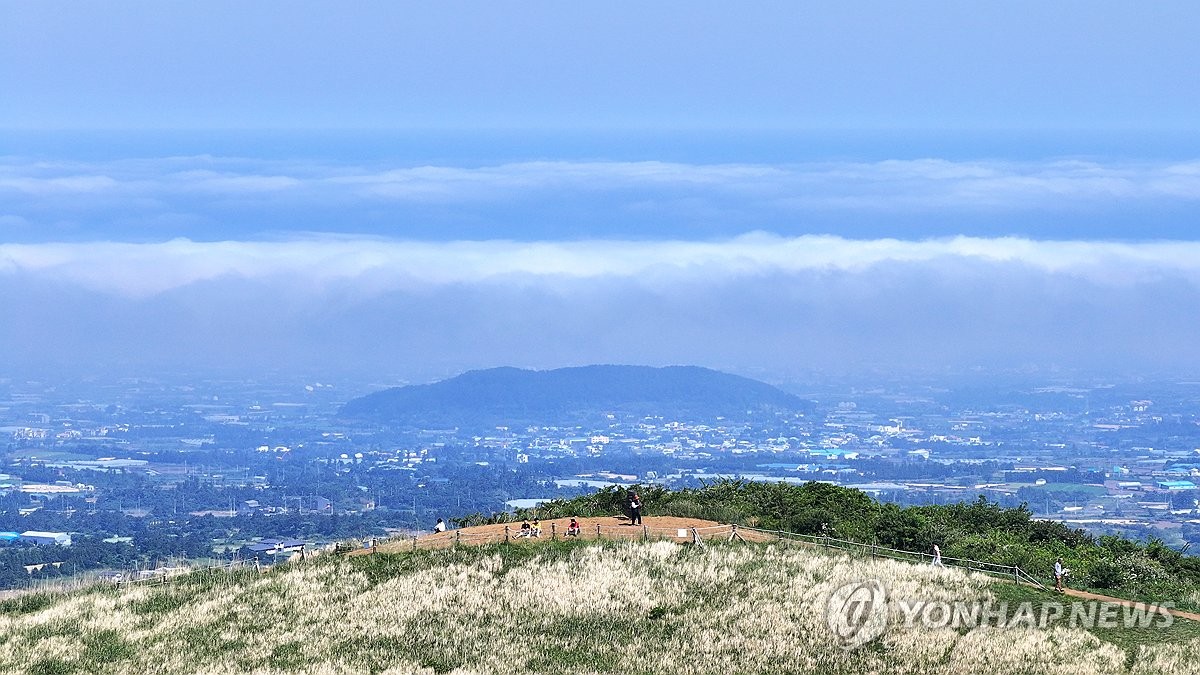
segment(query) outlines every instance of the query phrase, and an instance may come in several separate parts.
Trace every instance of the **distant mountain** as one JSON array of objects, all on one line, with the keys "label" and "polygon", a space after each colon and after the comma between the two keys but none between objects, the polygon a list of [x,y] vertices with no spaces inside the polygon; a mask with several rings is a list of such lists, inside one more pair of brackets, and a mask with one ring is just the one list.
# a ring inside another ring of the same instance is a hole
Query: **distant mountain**
[{"label": "distant mountain", "polygon": [[639,366],[596,365],[543,371],[535,371],[506,367],[473,371],[436,383],[383,390],[348,402],[342,409],[342,417],[418,426],[472,426],[486,424],[552,423],[580,421],[607,413],[662,416],[675,419],[745,418],[748,412],[805,409],[806,401],[762,382],[701,367],[677,366],[658,368]]}]

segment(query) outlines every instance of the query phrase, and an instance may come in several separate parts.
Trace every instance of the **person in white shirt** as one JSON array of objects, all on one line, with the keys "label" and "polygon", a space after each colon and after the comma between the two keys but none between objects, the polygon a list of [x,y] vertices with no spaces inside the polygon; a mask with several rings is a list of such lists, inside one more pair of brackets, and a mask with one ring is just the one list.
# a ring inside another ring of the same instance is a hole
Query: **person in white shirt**
[{"label": "person in white shirt", "polygon": [[940,548],[938,544],[933,544],[933,557],[931,562],[931,566],[940,567],[944,567],[942,559]]},{"label": "person in white shirt", "polygon": [[433,530],[436,533],[446,532],[446,526],[442,518],[438,518]]},{"label": "person in white shirt", "polygon": [[1066,570],[1063,565],[1063,561],[1060,556],[1055,563],[1054,568],[1055,583],[1056,591],[1063,592],[1064,588],[1064,581],[1066,574]]}]

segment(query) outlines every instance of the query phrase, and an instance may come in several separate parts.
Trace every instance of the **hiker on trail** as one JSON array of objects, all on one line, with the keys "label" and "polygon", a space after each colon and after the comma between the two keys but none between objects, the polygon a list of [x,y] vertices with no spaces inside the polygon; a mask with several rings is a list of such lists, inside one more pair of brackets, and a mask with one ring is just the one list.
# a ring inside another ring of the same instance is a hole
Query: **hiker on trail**
[{"label": "hiker on trail", "polygon": [[576,517],[572,517],[568,526],[567,533],[568,536],[579,536],[581,529]]},{"label": "hiker on trail", "polygon": [[521,526],[521,531],[519,536],[527,538],[531,536],[532,532],[532,529],[528,519],[525,519]]},{"label": "hiker on trail", "polygon": [[438,518],[433,530],[436,533],[446,532],[446,526],[444,521],[442,518]]},{"label": "hiker on trail", "polygon": [[940,548],[938,544],[933,544],[933,558],[931,562],[931,566],[940,567],[944,567],[941,554]]},{"label": "hiker on trail", "polygon": [[632,492],[630,496],[630,510],[631,512],[630,525],[638,525],[642,524],[641,509],[641,502],[637,492]]},{"label": "hiker on trail", "polygon": [[1055,563],[1054,568],[1055,586],[1057,592],[1064,592],[1064,583],[1067,570],[1063,565],[1063,561],[1060,556]]},{"label": "hiker on trail", "polygon": [[533,537],[540,538],[541,530],[540,519],[535,519],[532,524],[531,533]]}]

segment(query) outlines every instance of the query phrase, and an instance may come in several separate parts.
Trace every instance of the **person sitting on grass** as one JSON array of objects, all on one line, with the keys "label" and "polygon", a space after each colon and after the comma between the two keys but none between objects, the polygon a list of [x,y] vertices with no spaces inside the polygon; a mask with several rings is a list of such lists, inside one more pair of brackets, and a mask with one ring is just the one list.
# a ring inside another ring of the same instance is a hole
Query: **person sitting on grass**
[{"label": "person sitting on grass", "polygon": [[579,536],[581,530],[580,526],[576,517],[572,517],[568,526],[567,533],[568,536]]},{"label": "person sitting on grass", "polygon": [[533,537],[540,537],[541,533],[540,519],[534,519],[531,531]]},{"label": "person sitting on grass", "polygon": [[532,532],[532,528],[527,518],[522,523],[520,532],[519,537],[527,538],[531,536]]}]

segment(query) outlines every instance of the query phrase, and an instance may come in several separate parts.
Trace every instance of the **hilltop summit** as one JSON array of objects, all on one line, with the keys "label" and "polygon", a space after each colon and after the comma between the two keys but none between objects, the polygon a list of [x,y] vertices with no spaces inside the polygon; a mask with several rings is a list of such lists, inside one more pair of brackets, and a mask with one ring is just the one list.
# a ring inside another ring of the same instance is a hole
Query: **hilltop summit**
[{"label": "hilltop summit", "polygon": [[496,675],[582,673],[654,673],[664,675],[819,673],[996,673],[1195,673],[1198,659],[1186,625],[1149,629],[1109,629],[1099,635],[1064,620],[1053,626],[1000,628],[998,619],[977,619],[978,625],[953,630],[949,608],[935,616],[923,611],[909,628],[898,605],[870,643],[850,649],[829,618],[842,606],[830,601],[838,591],[873,579],[898,597],[945,606],[982,606],[1001,613],[995,596],[1044,603],[1057,601],[1053,594],[967,572],[829,552],[820,547],[744,544],[695,546],[671,541],[584,542],[559,540],[353,556],[326,555],[257,572],[200,572],[153,584],[98,585],[62,594],[31,594],[0,604],[5,643],[0,653],[0,673],[179,673],[289,675],[484,673]]},{"label": "hilltop summit", "polygon": [[596,365],[539,371],[505,367],[471,371],[438,383],[392,388],[349,401],[342,410],[342,416],[390,423],[465,426],[493,423],[550,423],[584,419],[605,413],[666,416],[681,419],[745,418],[749,413],[777,410],[798,410],[804,408],[804,400],[759,381],[696,366],[653,367],[618,365]]}]

